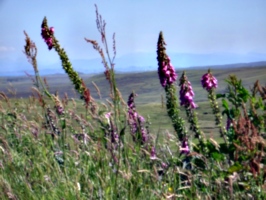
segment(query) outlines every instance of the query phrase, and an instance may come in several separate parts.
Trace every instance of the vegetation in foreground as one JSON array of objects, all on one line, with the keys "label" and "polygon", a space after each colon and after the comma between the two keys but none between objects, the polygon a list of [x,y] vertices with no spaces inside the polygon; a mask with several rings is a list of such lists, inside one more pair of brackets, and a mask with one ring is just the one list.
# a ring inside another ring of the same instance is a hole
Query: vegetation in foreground
[{"label": "vegetation in foreground", "polygon": [[[49,26],[46,17],[42,23],[41,34],[49,50],[55,50],[61,59],[63,68],[81,99],[84,105],[66,95],[53,94],[47,82],[40,77],[36,61],[37,48],[25,31],[26,41],[24,51],[35,72],[32,97],[21,99],[9,99],[5,93],[0,92],[0,199],[265,199],[265,180],[266,176],[265,157],[265,109],[266,89],[257,80],[252,87],[247,89],[239,78],[231,74],[225,81],[227,85],[225,90],[217,94],[218,80],[210,70],[203,73],[201,80],[201,86],[209,101],[209,109],[199,109],[195,98],[194,83],[189,80],[189,74],[184,72],[178,76],[166,52],[166,43],[161,31],[157,42],[158,78],[154,76],[165,92],[165,98],[160,99],[163,110],[158,110],[158,115],[168,115],[169,119],[163,131],[152,129],[153,121],[157,116],[145,119],[141,111],[149,111],[146,107],[149,102],[138,107],[135,99],[139,97],[134,91],[128,93],[128,98],[124,101],[117,85],[114,70],[114,63],[116,52],[115,39],[113,35],[112,58],[107,45],[105,29],[106,24],[96,8],[96,24],[101,36],[102,48],[96,40],[85,39],[101,56],[105,71],[106,87],[109,87],[109,98],[105,101],[98,101],[91,94],[85,82],[74,69],[66,53],[55,36],[55,29]],[[207,126],[201,123],[207,111],[213,112],[212,125],[216,128],[210,133],[201,127]],[[101,96],[100,90],[94,85],[99,96]],[[208,105],[204,102],[204,108]]]}]

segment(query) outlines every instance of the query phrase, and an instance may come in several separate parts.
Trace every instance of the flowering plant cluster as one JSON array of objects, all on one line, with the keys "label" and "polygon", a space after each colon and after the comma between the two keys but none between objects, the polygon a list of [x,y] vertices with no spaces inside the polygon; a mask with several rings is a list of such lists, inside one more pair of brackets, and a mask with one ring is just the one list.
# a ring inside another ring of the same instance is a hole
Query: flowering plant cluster
[{"label": "flowering plant cluster", "polygon": [[145,119],[144,117],[137,113],[134,98],[138,95],[133,92],[129,95],[129,96],[127,104],[128,106],[128,122],[130,126],[130,130],[133,137],[134,142],[141,141],[141,144],[145,144],[148,140],[148,134],[146,128],[144,127]]},{"label": "flowering plant cluster", "polygon": [[173,66],[170,61],[170,58],[167,56],[166,55],[164,59],[162,59],[162,62],[159,62],[159,67],[158,72],[160,80],[162,87],[166,87],[166,85],[170,85],[174,83],[177,79],[177,75]]},{"label": "flowering plant cluster", "polygon": [[201,79],[201,83],[203,88],[204,88],[208,91],[212,89],[213,88],[217,88],[218,86],[218,82],[216,78],[214,77],[210,71],[209,69],[208,72],[209,73],[204,74]]},{"label": "flowering plant cluster", "polygon": [[[105,69],[104,74],[110,86],[103,100],[99,87],[94,83],[99,99],[91,97],[84,81],[73,68],[66,53],[55,36],[54,28],[49,28],[46,17],[42,23],[41,35],[49,49],[54,49],[59,55],[63,68],[84,102],[72,98],[68,104],[68,97],[60,98],[60,93],[52,95],[46,81],[42,81],[37,68],[37,47],[26,34],[25,54],[33,66],[38,87],[32,87],[33,95],[27,100],[15,98],[11,100],[2,92],[0,92],[0,168],[1,172],[0,196],[4,199],[194,199],[266,199],[266,113],[266,88],[256,82],[250,92],[235,75],[231,75],[225,81],[228,87],[223,90],[224,94],[215,94],[218,87],[217,78],[208,70],[202,77],[195,73],[198,79],[188,79],[189,70],[182,74],[177,85],[177,74],[166,52],[165,42],[161,31],[157,43],[157,55],[159,82],[166,96],[166,108],[153,102],[144,102],[141,114],[137,111],[135,101],[136,93],[123,90],[124,95],[130,95],[125,103],[115,81],[114,59],[116,54],[115,40],[113,35],[113,57],[109,56],[105,27],[106,23],[99,14],[96,7],[96,21],[103,48],[94,40],[86,39],[100,55]],[[198,82],[207,93],[206,102],[196,102],[195,95],[200,96],[194,82]],[[146,115],[150,124],[157,125],[158,129],[147,126]],[[223,114],[228,118],[228,127],[224,126]],[[212,121],[209,110],[213,112],[214,120]],[[97,81],[102,83],[102,79],[97,77]],[[171,121],[165,118],[166,112]],[[10,176],[13,172],[17,176]]]},{"label": "flowering plant cluster", "polygon": [[195,95],[193,91],[192,85],[191,85],[190,81],[188,81],[187,77],[184,71],[180,79],[180,85],[179,83],[180,89],[180,105],[185,107],[193,109],[197,107],[197,106],[193,100],[193,99]]},{"label": "flowering plant cluster", "polygon": [[157,55],[158,67],[158,71],[160,82],[162,86],[165,90],[167,101],[166,105],[167,107],[168,116],[172,119],[173,126],[177,134],[180,141],[182,141],[186,134],[186,128],[184,127],[184,123],[183,119],[179,116],[179,106],[177,101],[176,92],[176,87],[174,84],[177,78],[177,74],[176,74],[174,69],[171,69],[174,67],[170,64],[170,60],[169,57],[166,53],[165,43],[163,35],[163,32],[160,32],[157,44]]},{"label": "flowering plant cluster", "polygon": [[45,23],[42,23],[42,28],[41,35],[47,45],[49,50],[51,50],[53,47],[53,41],[54,27],[50,27],[50,29],[48,29]]},{"label": "flowering plant cluster", "polygon": [[163,37],[163,33],[161,32],[160,32],[158,41],[157,46],[157,53],[158,69],[158,73],[161,85],[164,87],[172,85],[177,79],[177,75],[173,66],[170,61],[170,57],[166,54],[165,50],[166,50],[165,46],[166,44]]}]

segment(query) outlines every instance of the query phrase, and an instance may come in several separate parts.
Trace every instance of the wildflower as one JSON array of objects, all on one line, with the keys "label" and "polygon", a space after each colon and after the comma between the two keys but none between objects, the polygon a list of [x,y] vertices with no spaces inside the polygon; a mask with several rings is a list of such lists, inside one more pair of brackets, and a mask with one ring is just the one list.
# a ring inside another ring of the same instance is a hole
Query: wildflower
[{"label": "wildflower", "polygon": [[165,169],[169,166],[164,162],[162,162],[161,165],[162,168]]},{"label": "wildflower", "polygon": [[53,34],[54,32],[54,27],[50,27],[50,33]]},{"label": "wildflower", "polygon": [[207,71],[209,72],[203,75],[201,81],[203,89],[204,88],[208,91],[212,89],[213,88],[217,88],[218,86],[218,82],[216,78],[211,74],[210,69]]},{"label": "wildflower", "polygon": [[222,117],[217,100],[216,94],[214,89],[212,88],[216,88],[218,87],[218,83],[217,79],[213,76],[209,69],[207,73],[202,76],[201,81],[202,86],[208,93],[208,98],[210,101],[213,113],[215,116],[215,124],[219,126],[219,130],[221,137],[223,137],[225,143],[228,147],[228,142],[227,131],[230,127],[231,122],[229,118],[227,121],[227,125],[226,129],[223,125]]},{"label": "wildflower", "polygon": [[172,85],[177,79],[177,75],[173,66],[170,61],[170,59],[168,55],[166,54],[164,45],[166,45],[163,38],[162,32],[160,32],[160,33],[157,45],[157,51],[158,69],[158,73],[161,85],[165,88],[168,85]]},{"label": "wildflower", "polygon": [[162,87],[166,87],[167,84],[170,85],[176,81],[177,79],[177,74],[176,74],[173,66],[172,65],[168,56],[167,55],[165,60],[161,62],[161,66],[160,63],[159,61],[159,63],[158,72],[160,80]]},{"label": "wildflower", "polygon": [[111,116],[111,112],[109,112],[105,114],[105,116],[108,120]]},{"label": "wildflower", "polygon": [[58,105],[57,107],[56,105],[56,112],[58,115],[62,115],[64,112],[64,108],[62,106]]},{"label": "wildflower", "polygon": [[175,130],[178,135],[179,140],[182,141],[183,137],[185,136],[187,131],[185,129],[183,120],[179,115],[179,107],[177,102],[176,91],[176,86],[172,83],[177,80],[177,75],[175,72],[174,68],[170,62],[170,57],[166,54],[166,50],[165,46],[166,44],[164,40],[163,34],[164,33],[160,32],[157,44],[157,53],[158,69],[158,73],[161,85],[164,87],[166,95],[166,100],[167,98],[166,104],[168,116],[171,118],[173,126]]},{"label": "wildflower", "polygon": [[57,95],[53,95],[53,97],[55,104],[55,108],[56,112],[59,116],[64,114],[64,108],[58,96]]},{"label": "wildflower", "polygon": [[166,54],[166,59],[161,61],[158,60],[159,63],[158,72],[159,77],[162,87],[166,87],[167,84],[170,85],[177,80],[177,74],[175,72],[174,68],[171,63],[170,60],[170,59]]},{"label": "wildflower", "polygon": [[148,140],[148,135],[145,128],[143,127],[141,127],[141,133],[142,143],[146,143]]},{"label": "wildflower", "polygon": [[48,47],[48,48],[50,51],[53,47],[53,40],[52,36],[54,32],[54,28],[52,26],[49,30],[46,24],[45,26],[44,22],[42,25],[42,30],[41,34]]},{"label": "wildflower", "polygon": [[153,160],[157,159],[156,154],[156,150],[154,146],[151,148],[150,159]]},{"label": "wildflower", "polygon": [[195,95],[193,91],[192,85],[191,84],[189,80],[188,82],[187,75],[186,77],[185,72],[183,72],[182,77],[180,79],[180,85],[179,83],[180,89],[180,105],[185,107],[187,108],[191,108],[193,109],[197,107],[198,106],[194,103],[193,98]]},{"label": "wildflower", "polygon": [[138,119],[140,123],[141,123],[145,122],[145,118],[143,116],[139,115],[138,114]]},{"label": "wildflower", "polygon": [[228,116],[226,126],[226,130],[228,131],[232,125],[232,118],[231,120]]},{"label": "wildflower", "polygon": [[129,109],[134,109],[135,107],[134,101],[134,97],[138,96],[136,93],[132,92],[129,96],[127,104]]},{"label": "wildflower", "polygon": [[187,139],[184,139],[182,142],[182,144],[180,148],[180,154],[185,154],[186,155],[190,153],[190,150]]},{"label": "wildflower", "polygon": [[41,27],[41,34],[48,47],[50,51],[53,47],[59,56],[62,64],[63,69],[64,69],[72,83],[74,84],[75,88],[79,93],[81,95],[80,98],[84,100],[86,104],[86,110],[88,107],[88,105],[90,101],[90,92],[88,88],[86,86],[83,80],[80,78],[78,73],[74,70],[70,61],[64,49],[60,47],[60,43],[56,39],[54,35],[54,29],[53,27],[49,28],[48,23],[46,17],[43,20]]},{"label": "wildflower", "polygon": [[[149,138],[148,135],[146,128],[144,126],[145,118],[137,113],[136,108],[134,101],[134,97],[138,95],[133,92],[129,95],[129,96],[127,104],[128,106],[128,122],[130,126],[130,130],[133,137],[134,142],[135,141],[139,139],[140,139],[141,143],[143,144],[147,142]],[[141,135],[136,135],[136,134],[140,134]]]}]

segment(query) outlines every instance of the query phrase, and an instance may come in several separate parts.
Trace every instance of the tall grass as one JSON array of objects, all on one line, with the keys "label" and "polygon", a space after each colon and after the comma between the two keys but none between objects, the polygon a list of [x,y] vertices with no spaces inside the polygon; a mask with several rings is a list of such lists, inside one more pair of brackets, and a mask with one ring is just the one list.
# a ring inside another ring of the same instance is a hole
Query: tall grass
[{"label": "tall grass", "polygon": [[[161,83],[166,95],[162,99],[162,105],[169,117],[168,126],[170,131],[165,130],[163,135],[153,129],[153,118],[144,118],[140,113],[146,109],[144,105],[138,106],[135,100],[139,96],[133,91],[128,91],[128,98],[123,98],[116,84],[115,63],[116,50],[115,35],[113,35],[112,52],[110,52],[105,31],[106,24],[96,6],[96,23],[102,43],[92,39],[85,39],[99,54],[102,59],[106,81],[106,87],[110,87],[110,97],[104,101],[97,101],[74,68],[65,50],[61,48],[56,36],[56,28],[49,27],[46,17],[42,23],[42,36],[49,50],[54,50],[58,53],[65,71],[82,101],[50,92],[49,83],[40,77],[37,62],[37,47],[25,31],[26,41],[24,52],[32,65],[35,73],[33,78],[32,97],[21,99],[10,99],[1,91],[0,96],[0,199],[264,199],[266,171],[265,165],[265,110],[266,88],[256,82],[250,91],[244,87],[241,80],[231,74],[226,80],[227,88],[223,94],[216,94],[218,81],[210,70],[198,81],[210,102],[209,106],[213,113],[213,125],[222,138],[210,136],[200,125],[198,117],[203,117],[206,110],[198,109],[194,98],[195,94],[189,78],[185,72],[180,76],[178,85],[178,75],[171,63],[166,51],[166,44],[161,31],[157,42],[158,77],[153,77]],[[101,92],[95,83],[94,85],[100,98]]]}]

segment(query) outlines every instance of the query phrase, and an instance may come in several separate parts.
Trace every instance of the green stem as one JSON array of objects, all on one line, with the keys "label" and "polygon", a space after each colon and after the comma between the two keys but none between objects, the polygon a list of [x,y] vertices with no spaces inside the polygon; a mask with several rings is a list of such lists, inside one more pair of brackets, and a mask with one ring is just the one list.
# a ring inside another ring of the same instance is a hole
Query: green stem
[{"label": "green stem", "polygon": [[168,115],[172,121],[173,125],[174,128],[178,136],[179,140],[179,141],[183,141],[183,140],[187,134],[187,132],[185,128],[183,119],[179,116],[179,108],[177,99],[176,94],[176,89],[174,85],[168,85],[165,87],[166,97],[167,101],[166,104]]},{"label": "green stem", "polygon": [[218,124],[220,134],[224,141],[227,147],[229,145],[228,143],[227,132],[224,126],[223,127],[222,116],[220,112],[219,106],[217,101],[216,96],[214,89],[211,89],[209,92],[209,93],[208,97],[211,103],[212,111],[213,109],[213,113],[215,116],[215,121],[217,126]]}]

